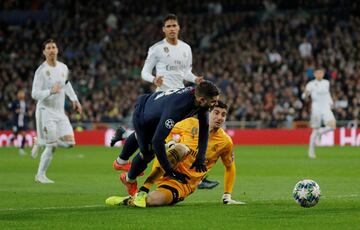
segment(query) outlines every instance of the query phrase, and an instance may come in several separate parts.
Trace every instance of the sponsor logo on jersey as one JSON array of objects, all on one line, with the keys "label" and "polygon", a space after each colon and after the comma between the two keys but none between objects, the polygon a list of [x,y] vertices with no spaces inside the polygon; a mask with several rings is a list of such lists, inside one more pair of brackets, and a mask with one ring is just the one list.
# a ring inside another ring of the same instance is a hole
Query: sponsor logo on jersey
[{"label": "sponsor logo on jersey", "polygon": [[164,51],[165,53],[169,53],[169,48],[168,47],[164,47]]},{"label": "sponsor logo on jersey", "polygon": [[46,74],[49,78],[51,74],[49,70],[47,70],[46,73]]},{"label": "sponsor logo on jersey", "polygon": [[193,127],[191,131],[192,136],[193,140],[198,133],[198,128],[197,127]]},{"label": "sponsor logo on jersey", "polygon": [[174,65],[166,65],[166,71],[182,71],[186,69],[186,65],[172,66]]},{"label": "sponsor logo on jersey", "polygon": [[165,122],[165,127],[169,129],[172,129],[174,127],[175,123],[172,119],[167,119]]}]

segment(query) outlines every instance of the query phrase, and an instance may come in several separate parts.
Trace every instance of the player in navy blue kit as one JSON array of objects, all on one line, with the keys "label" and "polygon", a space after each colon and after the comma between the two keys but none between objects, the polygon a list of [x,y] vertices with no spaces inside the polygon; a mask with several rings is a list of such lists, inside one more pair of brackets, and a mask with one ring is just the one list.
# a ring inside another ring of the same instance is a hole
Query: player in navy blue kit
[{"label": "player in navy blue kit", "polygon": [[24,148],[26,142],[25,133],[28,127],[27,128],[28,111],[25,99],[25,93],[23,90],[19,90],[17,94],[17,99],[12,102],[9,106],[11,110],[13,113],[13,135],[11,139],[11,143],[12,142],[16,139],[19,134],[22,136],[22,140],[20,146],[19,153],[21,156],[26,155],[26,151],[25,153]]},{"label": "player in navy blue kit", "polygon": [[195,87],[189,87],[182,89],[171,90],[140,96],[136,102],[133,120],[137,141],[141,152],[135,156],[130,169],[128,173],[123,173],[120,177],[130,195],[134,196],[137,191],[137,186],[136,179],[146,168],[148,163],[154,158],[155,154],[159,162],[165,171],[167,175],[183,183],[187,183],[187,176],[172,169],[166,156],[165,143],[165,139],[175,124],[176,123],[186,118],[197,114],[199,122],[199,147],[196,160],[192,166],[199,172],[203,172],[207,170],[204,162],[208,139],[208,116],[209,108],[217,104],[220,92],[214,84],[208,81],[204,81]]}]

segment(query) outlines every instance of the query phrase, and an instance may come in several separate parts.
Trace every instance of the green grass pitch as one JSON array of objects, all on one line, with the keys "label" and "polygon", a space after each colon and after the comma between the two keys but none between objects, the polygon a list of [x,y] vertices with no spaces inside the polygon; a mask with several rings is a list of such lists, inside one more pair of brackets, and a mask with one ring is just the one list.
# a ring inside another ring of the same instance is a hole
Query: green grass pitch
[{"label": "green grass pitch", "polygon": [[[236,148],[237,176],[232,198],[245,201],[248,205],[231,206],[220,203],[223,190],[223,167],[220,160],[209,174],[210,179],[220,180],[221,184],[213,190],[198,190],[183,202],[171,207],[150,208],[140,209],[126,206],[112,207],[105,206],[104,202],[107,197],[113,195],[125,195],[125,191],[118,179],[119,173],[112,169],[112,163],[118,153],[118,149],[101,147],[78,147],[68,150],[58,149],[48,171],[48,177],[55,180],[55,184],[44,185],[35,183],[34,178],[39,159],[33,160],[28,156],[20,157],[15,148],[0,148],[0,229],[201,229],[360,229],[360,148],[352,147],[327,147],[317,148],[318,159],[307,159],[307,146],[241,146]],[[312,208],[303,208],[296,204],[292,197],[292,190],[297,181],[308,178],[314,180],[321,186],[322,196],[318,205]]]}]

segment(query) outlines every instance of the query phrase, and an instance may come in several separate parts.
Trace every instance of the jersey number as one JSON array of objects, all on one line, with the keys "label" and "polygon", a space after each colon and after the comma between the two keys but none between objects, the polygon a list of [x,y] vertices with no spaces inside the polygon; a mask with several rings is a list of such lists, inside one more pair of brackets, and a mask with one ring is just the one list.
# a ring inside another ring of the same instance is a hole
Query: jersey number
[{"label": "jersey number", "polygon": [[170,89],[168,90],[167,90],[157,95],[154,100],[156,100],[164,96],[170,95],[178,91],[180,89]]}]

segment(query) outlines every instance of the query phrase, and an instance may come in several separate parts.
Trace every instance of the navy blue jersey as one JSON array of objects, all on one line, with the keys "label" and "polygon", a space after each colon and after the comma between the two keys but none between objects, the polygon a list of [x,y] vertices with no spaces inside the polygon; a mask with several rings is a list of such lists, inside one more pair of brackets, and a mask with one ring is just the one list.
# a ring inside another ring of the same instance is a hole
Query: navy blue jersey
[{"label": "navy blue jersey", "polygon": [[27,124],[27,106],[25,100],[14,100],[9,106],[9,107],[13,114],[12,119],[13,123],[13,127],[14,126],[18,128],[26,128]]},{"label": "navy blue jersey", "polygon": [[199,141],[198,145],[199,147],[198,154],[204,158],[207,147],[209,127],[208,116],[209,109],[197,106],[195,102],[195,87],[188,87],[181,89],[176,89],[160,92],[158,92],[144,96],[138,100],[137,107],[134,114],[137,118],[138,125],[145,129],[152,129],[153,136],[152,137],[151,143],[153,147],[158,159],[164,170],[170,170],[171,167],[166,157],[164,142],[171,130],[177,122],[197,114],[199,122]]}]

